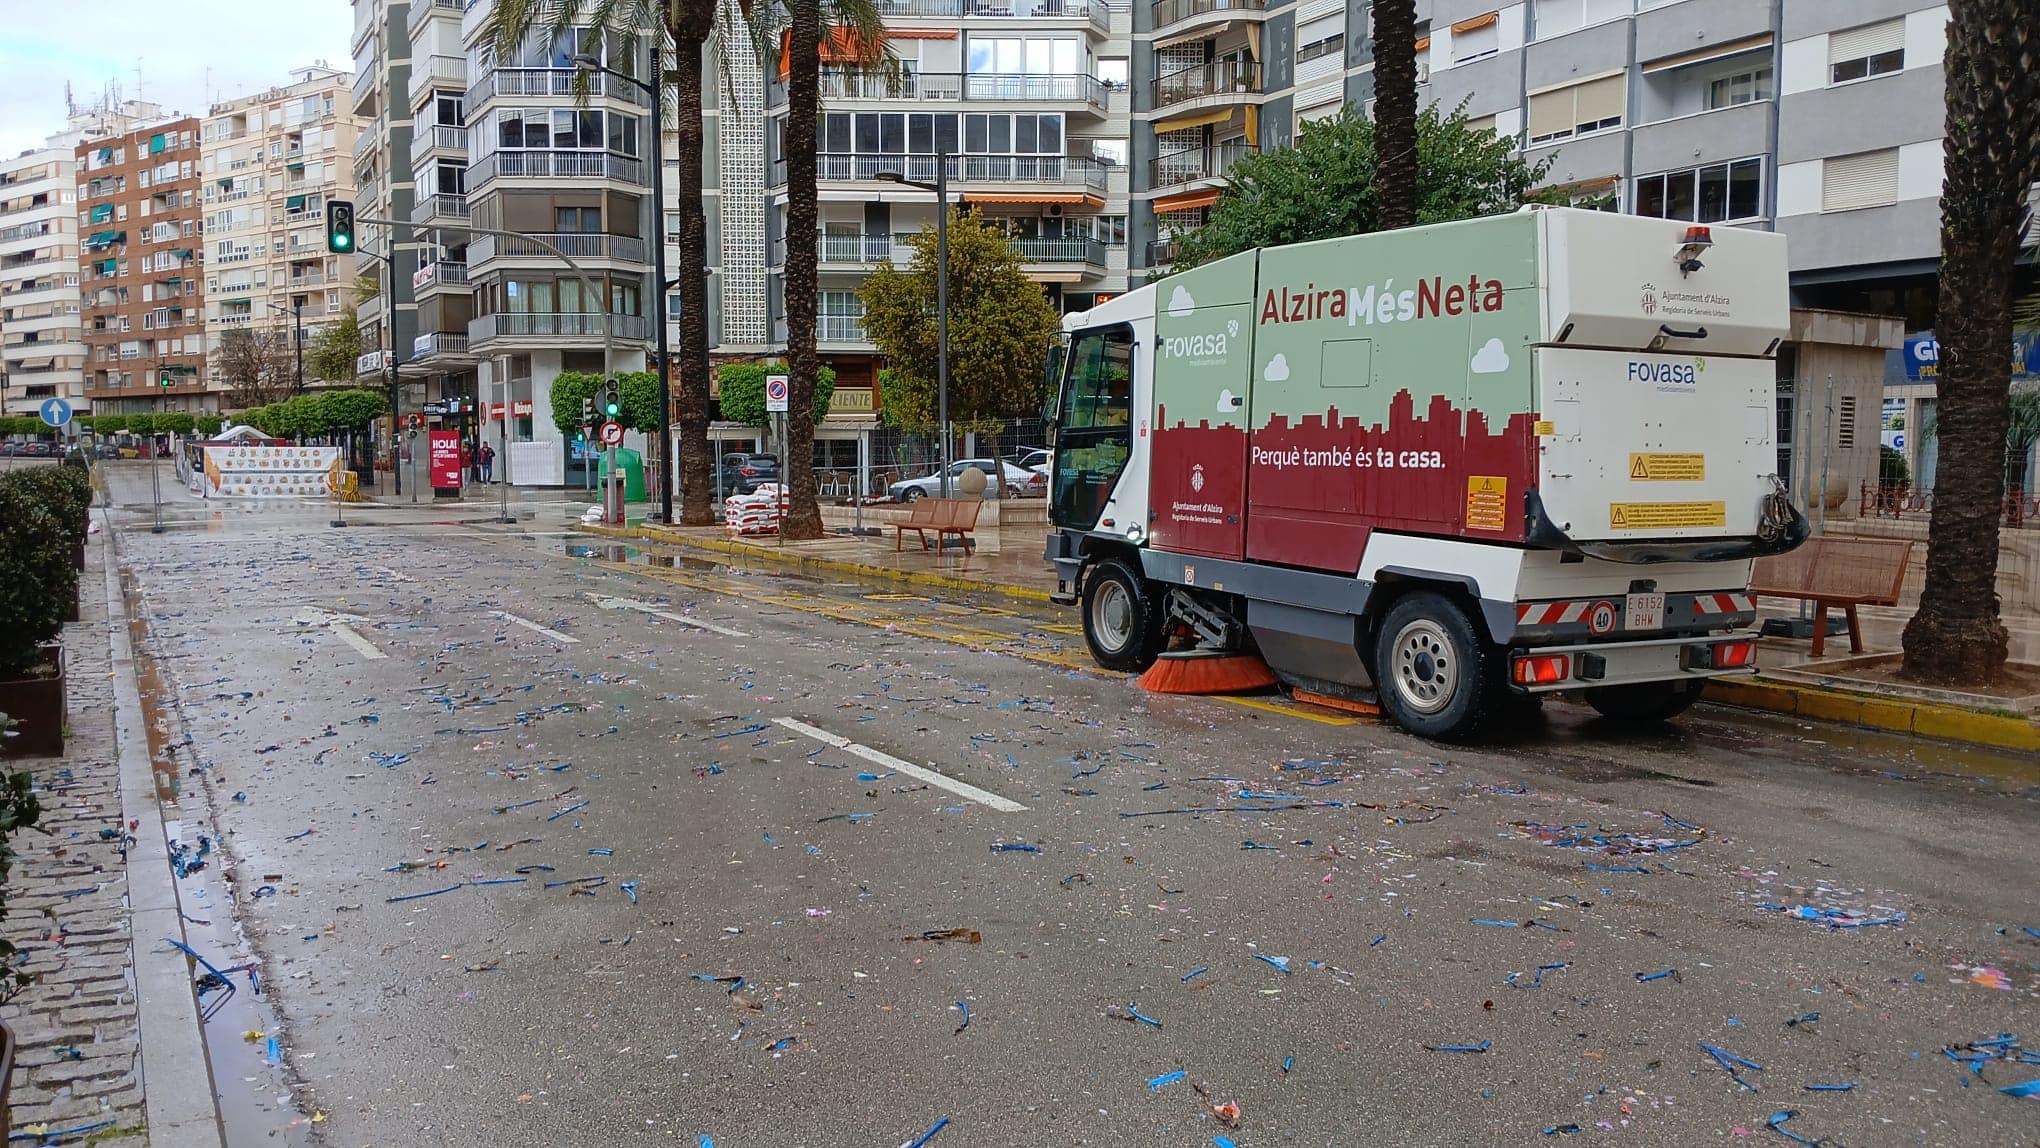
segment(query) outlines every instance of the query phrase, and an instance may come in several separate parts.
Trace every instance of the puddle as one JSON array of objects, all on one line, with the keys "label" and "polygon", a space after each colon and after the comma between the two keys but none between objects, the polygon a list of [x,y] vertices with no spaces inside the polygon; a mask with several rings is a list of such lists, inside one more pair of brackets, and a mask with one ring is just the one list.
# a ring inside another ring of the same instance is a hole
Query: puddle
[{"label": "puddle", "polygon": [[[130,607],[130,627],[152,770],[168,839],[196,852],[203,837],[211,841],[204,868],[174,880],[184,921],[184,942],[227,976],[233,991],[215,988],[200,995],[204,1039],[218,1108],[228,1145],[307,1145],[314,1127],[296,1099],[303,1082],[281,1056],[290,1046],[265,975],[275,967],[236,920],[234,891],[238,887],[252,891],[265,885],[253,866],[235,863],[210,814],[206,784],[196,778],[190,805],[182,803],[185,771],[195,766],[181,739],[171,743],[168,701],[174,688],[168,685],[148,643],[148,628],[131,572],[123,568],[121,579]],[[270,1038],[277,1040],[278,1062],[271,1062]],[[138,943],[160,945],[162,941],[138,938]],[[262,1035],[253,1041],[243,1036],[251,1031]]]}]

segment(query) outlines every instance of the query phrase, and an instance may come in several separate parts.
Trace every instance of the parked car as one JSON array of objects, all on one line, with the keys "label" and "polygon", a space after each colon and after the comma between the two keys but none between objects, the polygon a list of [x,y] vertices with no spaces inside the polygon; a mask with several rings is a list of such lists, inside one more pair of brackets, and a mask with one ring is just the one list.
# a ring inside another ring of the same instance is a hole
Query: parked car
[{"label": "parked car", "polygon": [[[984,472],[988,479],[997,471],[1003,471],[1003,488],[1000,493],[1007,497],[1043,496],[1046,492],[1046,478],[1042,474],[1024,469],[1011,463],[997,463],[990,459],[967,459],[953,462],[949,468],[952,497],[957,493],[956,480],[968,469],[974,467]],[[939,473],[895,482],[888,490],[896,501],[913,502],[923,497],[940,494],[941,478]]]},{"label": "parked car", "polygon": [[719,461],[719,485],[725,493],[751,494],[762,484],[780,480],[776,456],[764,454],[727,453]]},{"label": "parked car", "polygon": [[1045,476],[1049,473],[1052,456],[1050,450],[1039,448],[1029,448],[1008,456],[1008,461],[1022,468]]}]

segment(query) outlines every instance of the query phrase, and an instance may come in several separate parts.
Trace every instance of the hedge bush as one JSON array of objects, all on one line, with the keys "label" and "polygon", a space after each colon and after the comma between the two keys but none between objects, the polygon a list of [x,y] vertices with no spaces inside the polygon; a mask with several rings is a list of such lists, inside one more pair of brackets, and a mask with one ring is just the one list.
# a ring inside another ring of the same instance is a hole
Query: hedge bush
[{"label": "hedge bush", "polygon": [[42,660],[41,644],[56,638],[77,594],[77,579],[73,551],[79,534],[62,518],[63,508],[53,505],[47,493],[55,484],[35,476],[69,470],[61,467],[23,469],[0,474],[0,676],[19,677]]},{"label": "hedge bush", "polygon": [[15,481],[25,484],[57,518],[69,532],[69,541],[74,543],[83,539],[89,524],[89,509],[92,497],[88,471],[70,465],[31,467],[8,473]]}]

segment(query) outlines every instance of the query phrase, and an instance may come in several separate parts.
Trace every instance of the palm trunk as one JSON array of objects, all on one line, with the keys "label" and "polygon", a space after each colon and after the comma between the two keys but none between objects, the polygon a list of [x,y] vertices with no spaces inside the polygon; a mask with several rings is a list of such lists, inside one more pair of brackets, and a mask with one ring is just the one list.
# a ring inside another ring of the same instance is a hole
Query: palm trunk
[{"label": "palm trunk", "polygon": [[1375,68],[1375,124],[1377,228],[1384,231],[1415,225],[1417,178],[1416,133],[1415,0],[1376,0],[1373,9]]},{"label": "palm trunk", "polygon": [[[703,209],[704,175],[703,56],[713,25],[715,6],[712,0],[677,0],[668,11],[670,32],[676,51],[676,65],[669,72],[675,87],[675,188],[679,220],[678,259],[673,269],[680,303],[679,342],[674,355],[677,426],[679,430],[681,522],[687,525],[710,525],[716,521],[708,431],[710,415],[710,367],[708,351],[707,236]],[[663,242],[663,207],[656,213],[659,242]]]},{"label": "palm trunk", "polygon": [[1940,353],[1938,387],[1939,451],[1922,602],[1903,632],[1904,676],[1932,683],[1979,685],[1998,676],[2009,655],[1995,588],[2005,481],[2003,459],[2010,419],[2009,364],[2014,267],[2026,218],[2024,198],[2040,171],[2040,37],[2026,11],[2031,0],[1958,0],[1952,5],[1947,47],[1942,249],[1937,326]]},{"label": "palm trunk", "polygon": [[817,477],[814,467],[814,401],[819,365],[816,349],[818,197],[815,166],[822,17],[819,0],[790,0],[788,11],[789,58],[788,107],[783,138],[788,180],[784,282],[789,380],[786,449],[788,457],[781,462],[782,479],[788,486],[790,505],[781,532],[790,539],[820,538],[823,528],[817,497]]}]

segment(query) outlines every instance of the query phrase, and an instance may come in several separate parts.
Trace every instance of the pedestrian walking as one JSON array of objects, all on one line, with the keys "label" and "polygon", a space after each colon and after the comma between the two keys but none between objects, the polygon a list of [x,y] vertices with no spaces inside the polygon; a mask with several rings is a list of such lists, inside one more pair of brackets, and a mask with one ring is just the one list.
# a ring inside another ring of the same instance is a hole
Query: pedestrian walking
[{"label": "pedestrian walking", "polygon": [[476,478],[475,463],[475,458],[472,440],[463,440],[460,449],[460,465],[464,485],[466,480]]},{"label": "pedestrian walking", "polygon": [[486,484],[492,483],[492,468],[496,453],[492,445],[485,442],[480,446],[478,458],[481,483]]}]

